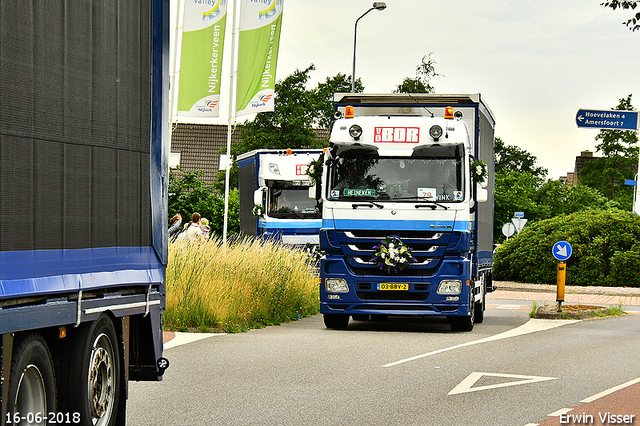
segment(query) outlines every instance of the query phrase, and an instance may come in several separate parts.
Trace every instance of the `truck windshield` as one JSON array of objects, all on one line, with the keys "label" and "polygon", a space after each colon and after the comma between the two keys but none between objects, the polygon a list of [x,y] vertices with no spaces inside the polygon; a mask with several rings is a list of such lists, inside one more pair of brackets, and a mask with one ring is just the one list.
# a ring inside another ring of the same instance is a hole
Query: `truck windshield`
[{"label": "truck windshield", "polygon": [[375,200],[405,201],[409,202],[417,200],[444,202],[461,202],[464,198],[464,174],[462,157],[438,157],[421,155],[417,157],[402,158],[396,157],[351,157],[345,156],[337,158],[331,165],[328,191],[327,196],[330,200],[352,201],[356,198],[368,198]]},{"label": "truck windshield", "polygon": [[309,198],[308,187],[300,187],[291,189],[270,188],[269,193],[269,203],[268,216],[275,218],[318,219],[322,216],[315,200]]}]

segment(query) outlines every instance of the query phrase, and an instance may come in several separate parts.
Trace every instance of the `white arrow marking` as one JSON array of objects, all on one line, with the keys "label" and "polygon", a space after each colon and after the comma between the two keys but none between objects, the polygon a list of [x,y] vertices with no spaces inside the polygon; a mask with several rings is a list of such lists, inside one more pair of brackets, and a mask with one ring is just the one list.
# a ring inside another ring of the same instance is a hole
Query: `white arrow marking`
[{"label": "white arrow marking", "polygon": [[581,114],[579,117],[578,115],[578,120],[581,121],[585,120],[584,119],[584,118]]},{"label": "white arrow marking", "polygon": [[[507,374],[501,374],[478,372],[472,373],[452,390],[447,394],[450,395],[498,388],[518,385],[538,382],[557,379],[552,377],[530,376]],[[520,380],[484,386],[472,387],[482,376],[500,377],[522,379]]]},{"label": "white arrow marking", "polygon": [[566,257],[567,255],[567,247],[566,245],[564,246],[559,246],[558,245],[556,254],[561,257]]}]

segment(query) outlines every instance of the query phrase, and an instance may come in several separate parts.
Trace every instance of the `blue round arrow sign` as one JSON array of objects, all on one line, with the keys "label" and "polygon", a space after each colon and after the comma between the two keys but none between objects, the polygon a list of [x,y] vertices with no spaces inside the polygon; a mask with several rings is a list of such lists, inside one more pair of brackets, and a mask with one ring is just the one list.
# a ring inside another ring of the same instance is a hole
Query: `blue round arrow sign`
[{"label": "blue round arrow sign", "polygon": [[559,241],[553,245],[552,249],[552,253],[555,258],[560,261],[564,261],[571,257],[572,253],[572,248],[571,244],[565,241]]}]

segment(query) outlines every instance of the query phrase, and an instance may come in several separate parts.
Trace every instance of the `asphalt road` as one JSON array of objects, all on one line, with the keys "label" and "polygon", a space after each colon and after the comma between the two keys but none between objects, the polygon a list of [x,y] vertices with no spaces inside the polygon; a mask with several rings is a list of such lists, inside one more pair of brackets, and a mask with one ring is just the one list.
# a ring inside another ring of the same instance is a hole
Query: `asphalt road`
[{"label": "asphalt road", "polygon": [[[580,406],[585,398],[640,377],[638,350],[640,346],[640,314],[575,322],[560,322],[552,320],[529,320],[527,304],[492,300],[483,324],[478,324],[471,333],[451,332],[447,323],[441,320],[391,320],[384,322],[352,321],[348,330],[327,330],[320,315],[287,324],[239,334],[218,335],[164,350],[171,364],[161,383],[130,383],[127,425],[441,425],[509,425],[522,426],[542,422],[552,413]],[[615,408],[617,414],[640,415],[640,406],[630,404]]]}]

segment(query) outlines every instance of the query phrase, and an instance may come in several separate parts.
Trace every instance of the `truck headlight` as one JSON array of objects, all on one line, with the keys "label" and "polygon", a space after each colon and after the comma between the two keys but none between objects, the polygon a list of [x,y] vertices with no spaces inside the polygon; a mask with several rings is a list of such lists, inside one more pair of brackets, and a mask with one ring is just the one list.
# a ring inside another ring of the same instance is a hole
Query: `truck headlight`
[{"label": "truck headlight", "polygon": [[354,124],[349,128],[349,132],[350,136],[356,140],[358,140],[362,134],[363,131],[360,125]]},{"label": "truck headlight", "polygon": [[459,294],[462,289],[462,280],[442,280],[438,286],[437,290],[437,294]]},{"label": "truck headlight", "polygon": [[429,129],[429,133],[432,138],[437,141],[442,135],[443,133],[443,128],[438,125],[434,125]]},{"label": "truck headlight", "polygon": [[349,292],[349,287],[345,279],[339,278],[326,278],[325,281],[325,290],[330,293],[345,293]]}]

